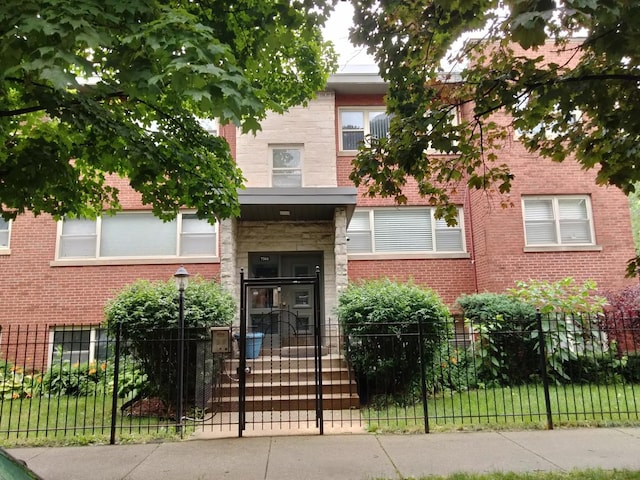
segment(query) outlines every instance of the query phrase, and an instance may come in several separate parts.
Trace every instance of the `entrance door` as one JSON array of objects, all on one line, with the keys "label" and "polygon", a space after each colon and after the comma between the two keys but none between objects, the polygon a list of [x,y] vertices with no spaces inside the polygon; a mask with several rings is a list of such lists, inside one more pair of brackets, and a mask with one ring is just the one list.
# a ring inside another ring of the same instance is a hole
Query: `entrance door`
[{"label": "entrance door", "polygon": [[321,265],[322,254],[317,252],[311,253],[277,254],[267,253],[253,254],[249,255],[250,267],[250,278],[274,278],[274,285],[254,287],[249,287],[248,298],[249,330],[264,333],[263,349],[278,349],[285,343],[288,337],[313,334],[313,324],[314,300],[313,284],[278,283],[278,278],[314,277],[316,266]]}]

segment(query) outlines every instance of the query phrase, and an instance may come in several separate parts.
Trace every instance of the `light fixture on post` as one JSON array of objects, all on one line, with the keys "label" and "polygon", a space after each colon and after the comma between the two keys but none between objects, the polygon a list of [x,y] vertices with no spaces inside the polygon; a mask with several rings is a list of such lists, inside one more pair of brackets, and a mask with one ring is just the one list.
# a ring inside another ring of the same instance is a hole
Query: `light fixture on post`
[{"label": "light fixture on post", "polygon": [[181,437],[183,433],[182,429],[184,386],[184,336],[185,331],[184,316],[184,292],[188,282],[189,274],[182,264],[175,273],[174,277],[179,293],[179,335],[178,358],[178,393],[176,419],[176,430],[180,433]]}]

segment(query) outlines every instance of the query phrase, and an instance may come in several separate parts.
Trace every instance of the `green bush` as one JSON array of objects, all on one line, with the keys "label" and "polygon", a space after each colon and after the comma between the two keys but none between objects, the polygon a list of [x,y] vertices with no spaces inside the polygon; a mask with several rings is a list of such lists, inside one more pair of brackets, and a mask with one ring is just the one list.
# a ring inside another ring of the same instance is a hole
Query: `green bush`
[{"label": "green bush", "polygon": [[[126,341],[125,353],[130,353],[146,376],[149,383],[155,390],[145,392],[157,396],[168,405],[173,405],[177,397],[179,317],[178,292],[173,281],[163,282],[152,282],[141,280],[126,287],[112,300],[105,306],[106,325],[110,334],[115,335],[117,324],[121,326],[123,337]],[[185,379],[184,400],[188,403],[194,400],[196,378],[202,375],[202,365],[198,358],[198,344],[210,341],[210,327],[230,325],[235,313],[234,299],[216,282],[196,278],[191,280],[184,293],[185,349],[184,367]]]},{"label": "green bush", "polygon": [[626,360],[622,373],[624,380],[630,383],[640,383],[640,353],[631,353],[626,356]]},{"label": "green bush", "polygon": [[477,340],[472,348],[474,371],[478,381],[486,385],[509,385],[528,381],[539,369],[538,357],[531,336],[531,332],[535,326],[536,311],[534,307],[507,294],[491,293],[464,295],[458,298],[456,302],[463,312],[467,325],[473,332]]},{"label": "green bush", "polygon": [[[343,326],[347,344],[347,356],[353,367],[357,379],[361,403],[366,404],[378,397],[408,400],[419,381],[422,364],[425,369],[432,364],[435,352],[439,350],[441,343],[451,336],[448,309],[434,291],[411,284],[402,284],[383,279],[350,284],[340,297],[338,304],[338,315]],[[422,325],[424,363],[420,364],[419,321]]]}]

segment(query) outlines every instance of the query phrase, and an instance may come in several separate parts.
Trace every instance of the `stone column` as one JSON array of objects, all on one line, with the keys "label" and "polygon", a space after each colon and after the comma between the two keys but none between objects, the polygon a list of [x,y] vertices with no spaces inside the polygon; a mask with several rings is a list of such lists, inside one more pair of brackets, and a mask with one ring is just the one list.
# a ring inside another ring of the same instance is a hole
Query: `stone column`
[{"label": "stone column", "polygon": [[[236,301],[236,305],[239,306],[240,297],[239,273],[237,265],[237,220],[234,218],[223,220],[220,225],[220,281],[222,286],[233,295]],[[239,308],[238,306],[236,314],[236,324],[239,320]]]},{"label": "stone column", "polygon": [[[335,292],[336,306],[341,293],[348,287],[348,266],[347,243],[347,217],[345,208],[336,208],[334,215],[334,230],[335,234],[334,245],[335,273]],[[333,312],[330,326],[336,330],[329,333],[329,338],[336,340],[339,338],[339,332],[337,327],[338,323],[337,313]],[[341,342],[336,345],[331,345],[339,347]]]}]

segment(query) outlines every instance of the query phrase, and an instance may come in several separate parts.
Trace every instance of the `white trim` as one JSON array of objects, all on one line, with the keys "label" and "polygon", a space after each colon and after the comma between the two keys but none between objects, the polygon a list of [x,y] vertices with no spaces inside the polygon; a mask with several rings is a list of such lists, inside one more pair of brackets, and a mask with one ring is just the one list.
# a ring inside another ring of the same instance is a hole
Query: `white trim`
[{"label": "white trim", "polygon": [[[525,244],[525,251],[543,251],[539,249],[557,251],[559,247],[562,251],[579,250],[584,249],[584,247],[596,247],[595,231],[591,201],[590,195],[557,194],[559,195],[522,195],[521,200],[523,229]],[[563,243],[561,237],[559,202],[560,199],[577,200],[585,200],[587,220],[589,228],[590,241],[579,243]],[[544,243],[530,243],[527,236],[526,200],[538,200],[551,201],[554,231],[556,241]]]},{"label": "white trim", "polygon": [[344,149],[343,146],[342,113],[345,112],[363,112],[363,129],[365,141],[370,132],[369,115],[372,112],[384,112],[388,116],[385,105],[371,105],[369,106],[343,106],[338,108],[337,122],[338,128],[339,150],[338,154],[341,154],[357,152],[357,149]]},{"label": "white trim", "polygon": [[5,230],[0,230],[0,231],[5,232],[6,230],[7,234],[7,244],[6,246],[0,245],[0,255],[6,254],[10,254],[11,244],[12,225],[13,221],[11,220],[7,220],[9,221],[4,221],[7,225],[7,229]]}]

